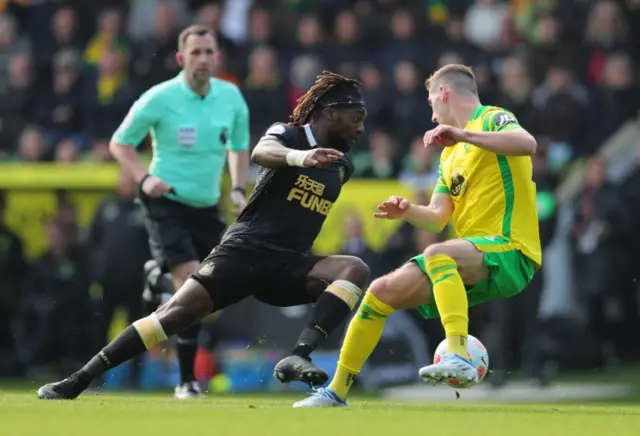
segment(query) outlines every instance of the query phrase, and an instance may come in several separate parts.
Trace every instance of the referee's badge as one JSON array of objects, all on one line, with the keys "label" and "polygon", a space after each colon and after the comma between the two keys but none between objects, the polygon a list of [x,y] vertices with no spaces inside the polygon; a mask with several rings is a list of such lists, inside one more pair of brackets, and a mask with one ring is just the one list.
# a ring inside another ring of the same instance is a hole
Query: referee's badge
[{"label": "referee's badge", "polygon": [[199,274],[203,276],[210,276],[212,273],[214,268],[214,264],[213,262],[209,262],[205,264],[198,270]]},{"label": "referee's badge", "polygon": [[197,139],[197,128],[190,126],[183,126],[178,128],[178,142],[182,147],[189,148],[193,147],[196,143]]}]

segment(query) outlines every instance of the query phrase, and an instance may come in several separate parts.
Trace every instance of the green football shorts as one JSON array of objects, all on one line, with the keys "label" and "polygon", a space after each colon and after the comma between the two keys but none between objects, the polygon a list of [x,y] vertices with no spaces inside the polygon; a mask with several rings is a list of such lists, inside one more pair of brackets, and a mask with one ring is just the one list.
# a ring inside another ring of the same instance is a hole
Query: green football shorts
[{"label": "green football shorts", "polygon": [[[536,263],[517,250],[510,247],[509,241],[502,237],[471,237],[462,239],[472,242],[478,250],[484,253],[483,264],[489,268],[490,277],[467,289],[468,302],[470,307],[496,299],[512,297],[524,290],[531,281],[536,270]],[[422,316],[427,319],[438,318],[439,314],[436,306],[435,299],[431,298],[430,304],[419,306],[417,309]],[[415,262],[426,275],[425,256],[421,254],[412,258],[409,262]]]}]

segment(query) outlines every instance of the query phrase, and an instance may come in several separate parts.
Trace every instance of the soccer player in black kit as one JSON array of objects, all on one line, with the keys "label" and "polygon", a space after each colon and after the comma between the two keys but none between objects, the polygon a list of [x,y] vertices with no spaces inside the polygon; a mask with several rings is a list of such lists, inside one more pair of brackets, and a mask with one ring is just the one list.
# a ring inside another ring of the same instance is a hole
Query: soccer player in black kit
[{"label": "soccer player in black kit", "polygon": [[325,72],[317,78],[314,85],[299,101],[288,124],[277,123],[271,126],[260,140],[252,153],[252,160],[261,167],[255,189],[237,221],[227,231],[221,242],[170,300],[149,316],[133,323],[78,371],[62,381],[45,385],[37,391],[40,399],[74,399],[86,389],[92,381],[110,369],[151,348],[211,313],[232,305],[251,295],[270,305],[284,307],[315,303],[309,324],[304,328],[290,356],[279,362],[274,369],[274,376],[282,382],[301,381],[313,386],[323,385],[329,376],[313,364],[309,356],[314,349],[347,318],[358,302],[369,279],[369,270],[366,264],[356,257],[338,255],[323,257],[308,254],[342,188],[353,172],[352,160],[345,154],[364,131],[365,107],[358,82],[332,73]]}]

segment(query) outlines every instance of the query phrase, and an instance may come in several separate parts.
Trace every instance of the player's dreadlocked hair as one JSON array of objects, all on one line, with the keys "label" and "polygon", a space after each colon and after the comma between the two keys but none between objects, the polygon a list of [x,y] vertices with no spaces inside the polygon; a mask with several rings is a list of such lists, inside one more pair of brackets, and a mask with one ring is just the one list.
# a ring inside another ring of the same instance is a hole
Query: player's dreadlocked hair
[{"label": "player's dreadlocked hair", "polygon": [[[336,93],[331,100],[339,101],[346,98],[349,95],[358,95],[359,104],[362,104],[362,99],[359,93],[360,82],[354,79],[350,79],[335,73],[323,71],[323,73],[317,76],[315,83],[304,95],[297,100],[297,104],[289,121],[289,125],[301,126],[309,122],[317,109],[321,109],[323,105],[319,104],[321,99],[327,95],[328,91],[339,88],[342,92]],[[325,105],[334,101],[326,101]]]}]

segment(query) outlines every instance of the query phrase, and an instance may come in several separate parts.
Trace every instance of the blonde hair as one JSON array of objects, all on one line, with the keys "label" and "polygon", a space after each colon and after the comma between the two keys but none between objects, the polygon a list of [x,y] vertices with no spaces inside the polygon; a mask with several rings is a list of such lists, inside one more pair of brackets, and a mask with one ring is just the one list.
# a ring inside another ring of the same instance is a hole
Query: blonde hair
[{"label": "blonde hair", "polygon": [[467,91],[472,93],[477,96],[478,92],[474,74],[472,68],[461,64],[448,64],[435,71],[430,77],[426,79],[425,84],[427,91],[436,83],[441,84],[445,83],[452,88],[458,91]]}]

